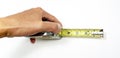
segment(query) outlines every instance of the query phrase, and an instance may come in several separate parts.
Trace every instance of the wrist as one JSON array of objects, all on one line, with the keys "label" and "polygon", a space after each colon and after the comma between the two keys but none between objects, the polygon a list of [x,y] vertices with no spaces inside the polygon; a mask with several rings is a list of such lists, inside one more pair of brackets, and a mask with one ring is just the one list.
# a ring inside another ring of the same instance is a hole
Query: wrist
[{"label": "wrist", "polygon": [[10,19],[4,18],[0,18],[0,37],[9,37],[10,36],[10,32],[9,32],[12,28],[13,30],[13,27],[10,23],[9,25],[10,20],[9,22]]},{"label": "wrist", "polygon": [[8,32],[8,28],[5,22],[3,22],[7,19],[3,18],[0,18],[0,37],[6,37],[8,34],[7,30]]},{"label": "wrist", "polygon": [[[16,22],[15,24],[16,21],[14,19],[6,17],[7,18],[0,18],[0,37],[12,37],[16,35],[15,33],[18,32],[15,30],[18,30],[20,28],[19,25],[18,26]],[[13,36],[13,34],[14,34],[14,35]]]}]

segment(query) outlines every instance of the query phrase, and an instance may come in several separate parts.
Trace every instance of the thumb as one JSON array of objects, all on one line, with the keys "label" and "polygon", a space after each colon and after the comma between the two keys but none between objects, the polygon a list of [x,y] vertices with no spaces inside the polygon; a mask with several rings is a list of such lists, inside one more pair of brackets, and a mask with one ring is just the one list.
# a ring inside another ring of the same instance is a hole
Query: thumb
[{"label": "thumb", "polygon": [[60,33],[58,32],[60,32],[62,27],[61,26],[59,23],[51,22],[43,22],[42,25],[42,30],[46,32]]}]

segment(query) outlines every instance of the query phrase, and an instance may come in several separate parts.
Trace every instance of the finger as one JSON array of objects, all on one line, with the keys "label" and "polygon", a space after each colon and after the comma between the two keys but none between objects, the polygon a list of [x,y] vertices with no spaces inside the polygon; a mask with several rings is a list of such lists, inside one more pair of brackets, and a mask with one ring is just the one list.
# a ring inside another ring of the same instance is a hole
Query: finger
[{"label": "finger", "polygon": [[36,41],[36,39],[34,38],[30,38],[30,41],[33,45]]},{"label": "finger", "polygon": [[55,17],[47,12],[43,10],[43,17],[44,17],[49,20],[49,21],[58,23],[62,26],[61,22]]},{"label": "finger", "polygon": [[61,25],[59,23],[49,22],[43,22],[42,25],[42,30],[46,32],[60,33],[59,32],[61,31]]}]

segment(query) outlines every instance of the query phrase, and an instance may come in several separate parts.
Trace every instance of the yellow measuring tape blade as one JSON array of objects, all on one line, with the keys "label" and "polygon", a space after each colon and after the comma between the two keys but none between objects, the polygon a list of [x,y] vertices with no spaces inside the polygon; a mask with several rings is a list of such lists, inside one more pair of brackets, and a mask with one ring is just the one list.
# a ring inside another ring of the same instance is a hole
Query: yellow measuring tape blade
[{"label": "yellow measuring tape blade", "polygon": [[104,32],[103,34],[103,29],[62,29],[60,33],[56,34],[55,34],[51,32],[44,32],[40,33],[30,36],[31,38],[35,38],[47,40],[56,40],[60,39],[64,37],[69,37],[69,38],[73,37],[77,38],[75,37],[82,38],[103,38]]},{"label": "yellow measuring tape blade", "polygon": [[102,38],[103,36],[103,29],[62,29],[60,33],[58,34],[62,37],[76,37],[89,38]]}]

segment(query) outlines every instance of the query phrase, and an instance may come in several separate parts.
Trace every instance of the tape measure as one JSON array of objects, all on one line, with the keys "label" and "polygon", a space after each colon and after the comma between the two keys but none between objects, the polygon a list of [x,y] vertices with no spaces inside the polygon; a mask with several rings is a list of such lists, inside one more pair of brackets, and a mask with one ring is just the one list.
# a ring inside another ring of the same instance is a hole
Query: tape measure
[{"label": "tape measure", "polygon": [[54,39],[54,40],[63,38],[64,37],[68,37],[69,38],[73,37],[78,38],[95,38],[95,39],[99,38],[103,38],[104,32],[103,34],[103,29],[62,29],[60,33],[56,34],[55,34],[51,32],[43,32],[30,36],[32,38],[40,39],[44,39],[49,40]]},{"label": "tape measure", "polygon": [[60,36],[65,37],[77,37],[90,38],[102,38],[103,36],[103,29],[62,29],[62,30],[59,34]]}]

